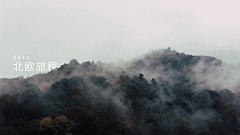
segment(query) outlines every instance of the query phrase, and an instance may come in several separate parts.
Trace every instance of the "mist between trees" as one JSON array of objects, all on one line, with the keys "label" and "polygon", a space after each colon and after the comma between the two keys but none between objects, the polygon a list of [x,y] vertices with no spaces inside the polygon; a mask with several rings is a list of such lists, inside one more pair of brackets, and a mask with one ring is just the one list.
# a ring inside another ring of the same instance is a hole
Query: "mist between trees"
[{"label": "mist between trees", "polygon": [[231,135],[240,134],[239,89],[240,91],[240,84],[239,69],[233,67],[215,58],[207,56],[197,56],[187,55],[168,48],[168,49],[153,52],[127,62],[123,62],[117,66],[111,63],[93,62],[88,61],[80,64],[75,59],[57,69],[51,71],[45,74],[39,74],[26,78],[21,77],[8,79],[6,78],[0,79],[0,134],[40,134],[58,135],[75,134],[137,134],[190,135],[194,134],[201,135],[211,135],[226,134]]}]

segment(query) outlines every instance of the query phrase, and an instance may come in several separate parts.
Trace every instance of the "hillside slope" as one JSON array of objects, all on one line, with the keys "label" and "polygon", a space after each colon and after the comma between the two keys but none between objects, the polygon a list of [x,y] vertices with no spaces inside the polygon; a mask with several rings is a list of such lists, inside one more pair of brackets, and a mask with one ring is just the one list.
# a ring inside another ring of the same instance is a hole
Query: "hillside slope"
[{"label": "hillside slope", "polygon": [[240,110],[239,101],[240,79],[237,75],[239,70],[220,61],[215,58],[207,56],[196,56],[188,55],[174,51],[170,49],[153,52],[142,58],[135,59],[121,66],[117,66],[113,64],[97,62],[97,63],[87,61],[80,64],[75,60],[45,74],[38,74],[31,77],[25,78],[0,79],[0,134],[19,134],[23,135],[30,134],[58,135],[73,134],[138,134],[189,135],[196,134],[200,135],[211,134],[215,135],[222,134],[226,134],[231,135],[240,134]]}]

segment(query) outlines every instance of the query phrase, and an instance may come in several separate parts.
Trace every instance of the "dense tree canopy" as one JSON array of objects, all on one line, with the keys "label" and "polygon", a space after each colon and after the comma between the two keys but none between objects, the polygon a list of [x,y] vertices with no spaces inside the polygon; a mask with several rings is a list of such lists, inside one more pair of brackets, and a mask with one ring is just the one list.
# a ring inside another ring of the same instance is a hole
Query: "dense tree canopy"
[{"label": "dense tree canopy", "polygon": [[[60,68],[53,70],[46,74],[35,75],[29,78],[1,79],[0,96],[0,134],[15,134],[26,135],[30,134],[43,135],[63,135],[70,134],[75,135],[84,134],[88,135],[95,134],[108,134],[146,135],[150,134],[177,135],[217,135],[219,134],[236,135],[240,133],[240,107],[239,102],[240,96],[229,88],[222,87],[221,83],[209,83],[209,81],[219,81],[211,78],[219,77],[218,71],[223,71],[223,63],[212,57],[187,55],[183,53],[179,53],[168,48],[168,49],[151,53],[142,58],[135,59],[121,67],[100,62],[95,63],[89,61],[79,64],[77,60],[73,60],[68,64],[64,64]],[[240,87],[235,86],[235,91],[239,90]],[[211,74],[210,78],[205,77]]]}]

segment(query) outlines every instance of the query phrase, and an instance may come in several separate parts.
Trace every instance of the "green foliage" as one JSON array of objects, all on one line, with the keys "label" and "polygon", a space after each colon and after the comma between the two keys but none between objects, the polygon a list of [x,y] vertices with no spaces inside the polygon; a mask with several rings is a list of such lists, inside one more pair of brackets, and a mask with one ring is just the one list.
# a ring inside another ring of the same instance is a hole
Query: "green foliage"
[{"label": "green foliage", "polygon": [[192,113],[192,109],[189,107],[188,103],[184,101],[181,99],[176,99],[172,101],[173,104],[179,106],[185,110],[186,111],[190,113]]},{"label": "green foliage", "polygon": [[117,124],[116,119],[113,119],[111,116],[111,115],[104,111],[98,111],[93,114],[92,118],[94,122],[94,124],[97,128],[97,132],[102,134],[106,134],[107,133],[118,125]]},{"label": "green foliage", "polygon": [[[41,82],[44,78],[31,77],[22,81],[18,79],[8,84],[3,78],[3,84],[10,85],[7,87],[1,87],[1,93],[6,91],[12,95],[1,95],[0,100],[0,105],[1,117],[6,120],[0,123],[4,126],[10,126],[14,128],[0,128],[1,133],[11,134],[10,130],[15,130],[22,134],[56,134],[60,135],[71,134],[161,134],[183,135],[212,133],[219,134],[240,134],[240,114],[239,97],[227,89],[218,91],[208,90],[198,90],[198,82],[194,82],[195,78],[191,77],[196,76],[194,67],[202,57],[188,55],[168,49],[161,53],[156,52],[142,59],[136,60],[122,72],[123,69],[119,68],[116,72],[111,71],[104,67],[101,63],[97,65],[88,61],[80,64],[75,60],[63,65],[58,69],[47,74],[47,79],[50,83],[55,80],[61,80],[54,83],[50,86],[45,87],[42,93],[38,86],[29,82],[36,82],[41,85]],[[204,58],[204,62],[207,66],[203,68],[205,71],[215,58]],[[15,94],[8,89],[12,89],[22,91]],[[30,132],[24,132],[23,129],[27,131],[27,127],[35,129]],[[82,74],[84,78],[77,76],[70,77],[74,74]],[[29,124],[26,127],[25,123],[30,123],[36,120],[35,124]],[[156,79],[149,79],[153,75]],[[143,70],[147,79],[144,79]],[[21,85],[15,88],[16,83]],[[113,66],[110,64],[105,64],[105,66]],[[209,132],[205,131],[201,132],[203,130],[210,130]],[[103,66],[98,69],[98,65]],[[100,76],[96,74],[105,75]]]},{"label": "green foliage", "polygon": [[81,107],[80,107],[72,106],[74,107],[67,108],[64,113],[70,120],[74,120],[78,122],[80,124],[84,124],[86,121],[91,115],[88,111],[88,110]]},{"label": "green foliage", "polygon": [[151,84],[153,85],[157,85],[157,83],[155,79],[153,77],[151,80]]},{"label": "green foliage", "polygon": [[103,76],[99,76],[93,75],[94,76],[90,76],[90,79],[93,83],[94,84],[101,87],[105,89],[110,86],[110,83],[106,81],[106,80]]},{"label": "green foliage", "polygon": [[205,89],[204,91],[208,91],[212,98],[216,96],[220,97],[219,93],[216,91],[209,90]]},{"label": "green foliage", "polygon": [[71,84],[75,84],[79,85],[80,84],[85,85],[85,83],[82,77],[80,76],[74,76],[70,78],[69,79],[69,80]]},{"label": "green foliage", "polygon": [[61,80],[57,82],[56,82],[53,84],[52,85],[50,88],[50,91],[62,90],[66,90],[64,91],[68,90],[69,86],[70,88],[70,83],[69,79],[65,78]]},{"label": "green foliage", "polygon": [[155,107],[155,103],[145,98],[138,98],[140,97],[136,98],[133,102],[133,105],[137,107],[142,111],[146,113],[148,113],[152,112],[154,107]]},{"label": "green foliage", "polygon": [[156,92],[158,88],[156,84],[155,85],[153,84],[150,85],[146,80],[147,79],[143,78],[143,74],[139,74],[140,77],[133,76],[135,77],[131,78],[127,76],[120,76],[120,81],[117,83],[120,83],[123,90],[126,94],[128,99],[134,100],[139,97],[142,98],[146,98],[150,100],[152,100],[157,97]]},{"label": "green foliage", "polygon": [[[84,81],[82,77],[78,76],[76,76],[69,78],[65,78],[53,84],[52,85],[44,98],[51,102],[52,104],[61,110],[64,110],[65,107],[75,105],[79,105],[79,99],[77,98],[84,96],[84,90],[86,86]],[[60,111],[58,112],[63,112],[61,111]]]},{"label": "green foliage", "polygon": [[223,89],[225,90],[221,90],[219,91],[219,95],[220,95],[222,100],[226,103],[229,103],[234,101],[235,99],[236,101],[236,97],[235,94],[230,91],[231,90]]}]

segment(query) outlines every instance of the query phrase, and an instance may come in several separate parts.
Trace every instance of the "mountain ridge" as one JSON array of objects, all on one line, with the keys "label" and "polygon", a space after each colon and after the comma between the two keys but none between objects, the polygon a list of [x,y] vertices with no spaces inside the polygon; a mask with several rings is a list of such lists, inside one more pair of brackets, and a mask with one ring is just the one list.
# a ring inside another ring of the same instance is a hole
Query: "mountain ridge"
[{"label": "mountain ridge", "polygon": [[[76,59],[71,60],[68,64],[64,64],[57,68],[47,73],[34,75],[28,78],[24,78],[0,79],[0,133],[9,133],[14,130],[13,134],[57,134],[61,135],[70,134],[126,134],[130,135],[137,134],[152,134],[183,135],[194,134],[198,135],[207,134],[239,134],[240,122],[240,108],[239,104],[240,98],[240,88],[239,77],[236,76],[239,71],[213,57],[205,56],[195,56],[177,52],[169,48],[167,49],[153,52],[143,57],[126,62],[122,67],[109,63],[95,62],[86,61],[80,64]],[[33,123],[32,129],[28,127]]]}]

